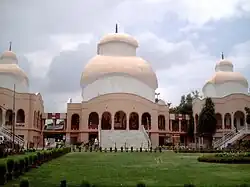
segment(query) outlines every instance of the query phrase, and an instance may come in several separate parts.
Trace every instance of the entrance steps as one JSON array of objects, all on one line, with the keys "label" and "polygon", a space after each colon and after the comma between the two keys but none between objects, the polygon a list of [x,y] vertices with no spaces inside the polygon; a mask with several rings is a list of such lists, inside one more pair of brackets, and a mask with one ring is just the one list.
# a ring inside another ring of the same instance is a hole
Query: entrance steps
[{"label": "entrance steps", "polygon": [[121,149],[121,147],[125,148],[125,147],[130,149],[132,147],[135,149],[142,147],[144,149],[148,149],[148,148],[151,144],[149,137],[147,136],[143,130],[99,130],[100,134],[99,138],[100,142],[100,146],[104,149],[105,148],[109,149],[111,146],[114,150],[115,146],[117,149]]}]

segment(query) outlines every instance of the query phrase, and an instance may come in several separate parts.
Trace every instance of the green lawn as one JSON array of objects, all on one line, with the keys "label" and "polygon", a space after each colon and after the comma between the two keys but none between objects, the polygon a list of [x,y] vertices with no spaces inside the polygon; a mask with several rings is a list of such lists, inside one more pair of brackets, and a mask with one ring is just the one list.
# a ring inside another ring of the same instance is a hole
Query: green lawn
[{"label": "green lawn", "polygon": [[[211,186],[217,185],[230,186],[246,183],[250,184],[250,165],[233,165],[221,164],[199,163],[196,158],[201,154],[177,154],[172,152],[156,153],[108,153],[84,152],[80,153],[76,152],[74,153],[70,153],[64,156],[50,162],[42,165],[39,169],[35,169],[25,174],[22,178],[28,178],[31,184],[31,187],[51,187],[58,186],[61,180],[66,179],[71,186],[76,186],[80,184],[82,180],[86,180],[92,183],[108,186],[134,186],[138,182],[143,182],[150,186],[183,186],[183,184],[193,183],[198,186],[202,185]],[[18,183],[18,180],[6,185],[7,186],[11,187],[13,183]]]}]

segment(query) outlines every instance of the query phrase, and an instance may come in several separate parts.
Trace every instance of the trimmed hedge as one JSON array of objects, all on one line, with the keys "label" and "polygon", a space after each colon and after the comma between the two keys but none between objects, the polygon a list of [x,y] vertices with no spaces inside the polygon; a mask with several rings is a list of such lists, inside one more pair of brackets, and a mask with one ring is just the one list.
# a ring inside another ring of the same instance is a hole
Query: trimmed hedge
[{"label": "trimmed hedge", "polygon": [[25,172],[29,171],[32,168],[36,168],[42,164],[70,152],[70,148],[57,148],[59,149],[54,149],[50,150],[42,151],[29,155],[25,156],[22,158],[13,159],[11,158],[6,161],[8,162],[4,161],[0,162],[0,185],[3,185],[14,178],[17,178]]},{"label": "trimmed hedge", "polygon": [[237,164],[250,164],[250,153],[218,153],[220,154],[209,155],[205,155],[198,157],[198,161],[201,162],[219,163]]},{"label": "trimmed hedge", "polygon": [[215,149],[174,149],[174,152],[177,153],[225,153],[225,152],[227,153],[238,152],[238,150],[232,150],[228,149],[222,150],[224,149],[219,150]]},{"label": "trimmed hedge", "polygon": [[[79,186],[82,187],[98,187],[99,185],[92,184],[87,181],[82,181],[81,185]],[[29,187],[30,185],[29,186],[29,181],[27,180],[23,180],[21,181],[19,186],[22,187]],[[67,186],[67,182],[68,181],[64,180],[62,181],[61,181],[59,186],[62,187],[67,187],[68,185]],[[144,187],[148,186],[144,183],[140,182],[141,183],[138,183],[134,186],[137,187]],[[191,184],[185,184],[182,186],[187,187],[195,187],[195,185]],[[239,187],[245,187],[250,186],[250,185],[246,184],[242,184],[240,185],[236,185]]]},{"label": "trimmed hedge", "polygon": [[[114,150],[111,146],[109,149],[100,147],[99,148],[95,150],[95,152],[106,152],[104,153],[109,152],[151,152],[149,153],[156,152],[154,153],[158,152],[162,152],[162,148],[161,147],[157,147],[155,148],[151,147],[148,149],[144,149],[144,151],[142,147],[135,149],[133,148],[135,147],[129,147],[131,148],[125,147],[120,147],[120,150],[118,150],[115,146]],[[92,152],[94,151],[93,148],[91,147],[87,147],[89,148],[85,148],[85,152]],[[76,149],[72,148],[72,151],[75,152],[75,150]],[[81,152],[80,148],[79,151],[80,152]]]}]

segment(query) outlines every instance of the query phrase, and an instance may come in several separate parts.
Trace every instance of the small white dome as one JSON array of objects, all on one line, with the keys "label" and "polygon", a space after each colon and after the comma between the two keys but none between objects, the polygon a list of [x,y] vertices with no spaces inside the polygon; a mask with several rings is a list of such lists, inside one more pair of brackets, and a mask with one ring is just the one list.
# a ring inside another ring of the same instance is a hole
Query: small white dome
[{"label": "small white dome", "polygon": [[0,58],[0,60],[10,59],[16,61],[17,61],[17,57],[15,53],[11,51],[7,51],[3,52],[3,53]]},{"label": "small white dome", "polygon": [[134,46],[134,47],[138,47],[139,46],[137,40],[133,37],[127,34],[121,33],[111,33],[113,34],[108,34],[103,37],[100,41],[98,45],[99,45],[111,42],[116,42],[118,41],[127,43]]}]

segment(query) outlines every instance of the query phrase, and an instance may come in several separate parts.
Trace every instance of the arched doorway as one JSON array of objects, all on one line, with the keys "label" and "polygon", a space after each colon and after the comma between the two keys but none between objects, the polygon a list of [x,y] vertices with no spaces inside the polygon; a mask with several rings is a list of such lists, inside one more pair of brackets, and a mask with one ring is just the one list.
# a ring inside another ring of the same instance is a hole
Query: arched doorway
[{"label": "arched doorway", "polygon": [[151,128],[151,115],[147,112],[145,113],[143,113],[142,116],[141,123],[147,131],[149,129],[150,131]]},{"label": "arched doorway", "polygon": [[19,109],[17,112],[16,121],[18,123],[25,123],[25,113],[23,109]]},{"label": "arched doorway", "polygon": [[126,113],[122,111],[119,111],[115,113],[114,120],[114,129],[117,130],[126,130],[127,123],[126,114]]},{"label": "arched doorway", "polygon": [[6,112],[5,119],[5,124],[8,125],[12,125],[13,115],[12,109],[11,111],[9,108]]},{"label": "arched doorway", "polygon": [[216,121],[217,121],[216,125],[216,129],[222,129],[222,115],[220,113],[216,113]]},{"label": "arched doorway", "polygon": [[0,126],[4,125],[3,124],[3,111],[1,107],[0,109]]},{"label": "arched doorway", "polygon": [[111,114],[109,112],[105,112],[102,114],[101,125],[101,129],[104,130],[111,130],[112,121]]},{"label": "arched doorway", "polygon": [[91,129],[98,129],[99,121],[99,117],[97,112],[92,112],[89,114],[88,123],[88,128]]},{"label": "arched doorway", "polygon": [[165,123],[165,116],[161,115],[159,115],[158,118],[158,129],[161,130],[166,130]]},{"label": "arched doorway", "polygon": [[80,116],[77,114],[73,114],[71,117],[71,130],[79,130],[79,128]]},{"label": "arched doorway", "polygon": [[235,126],[236,130],[239,130],[245,127],[245,116],[244,112],[240,111],[236,111],[234,114],[234,128]]},{"label": "arched doorway", "polygon": [[231,114],[230,113],[226,113],[224,116],[224,121],[225,129],[231,129]]},{"label": "arched doorway", "polygon": [[130,112],[129,121],[129,130],[139,130],[139,117],[138,113],[134,112],[132,112],[131,114]]}]

